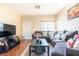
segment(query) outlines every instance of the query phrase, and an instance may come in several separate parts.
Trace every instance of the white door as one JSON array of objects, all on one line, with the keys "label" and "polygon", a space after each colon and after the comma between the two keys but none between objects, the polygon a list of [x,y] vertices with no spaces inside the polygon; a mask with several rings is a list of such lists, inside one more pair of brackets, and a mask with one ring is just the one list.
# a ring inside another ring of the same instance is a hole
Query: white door
[{"label": "white door", "polygon": [[22,25],[23,29],[22,27],[22,32],[24,39],[32,39],[32,35],[31,30],[32,30],[32,26],[31,22],[26,20],[27,21],[23,21]]}]

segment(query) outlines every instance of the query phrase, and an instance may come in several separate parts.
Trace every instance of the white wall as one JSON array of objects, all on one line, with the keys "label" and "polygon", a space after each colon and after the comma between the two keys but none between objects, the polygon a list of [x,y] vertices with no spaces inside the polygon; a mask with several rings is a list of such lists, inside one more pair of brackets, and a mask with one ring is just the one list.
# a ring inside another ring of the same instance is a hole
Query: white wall
[{"label": "white wall", "polygon": [[65,30],[66,29],[67,21],[67,15],[66,8],[62,9],[64,10],[60,10],[62,11],[58,14],[57,19],[57,23],[56,21],[57,26],[57,30],[60,31]]},{"label": "white wall", "polygon": [[7,6],[4,4],[0,4],[0,23],[4,23],[9,24],[16,25],[16,36],[17,34],[20,38],[21,34],[21,17],[18,13],[11,9]]},{"label": "white wall", "polygon": [[24,15],[26,16],[22,16],[22,25],[24,21],[28,21],[29,20],[32,24],[32,31],[30,32],[40,31],[40,22],[43,21],[51,21],[55,22],[56,21],[56,17],[52,15]]},{"label": "white wall", "polygon": [[69,5],[61,10],[62,11],[58,14],[57,19],[57,23],[56,21],[57,25],[57,30],[61,30],[59,31],[64,30],[69,30],[70,31],[79,30],[79,17],[75,18],[71,20],[68,20],[67,17],[67,11],[72,5],[73,4]]}]

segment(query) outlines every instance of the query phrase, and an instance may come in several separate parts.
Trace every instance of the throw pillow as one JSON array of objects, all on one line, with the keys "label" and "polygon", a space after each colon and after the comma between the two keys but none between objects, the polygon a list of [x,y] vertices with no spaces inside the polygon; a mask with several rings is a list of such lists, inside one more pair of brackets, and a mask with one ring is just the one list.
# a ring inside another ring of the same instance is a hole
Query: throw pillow
[{"label": "throw pillow", "polygon": [[76,34],[74,37],[79,40],[79,34]]},{"label": "throw pillow", "polygon": [[47,36],[47,32],[43,32],[43,36]]},{"label": "throw pillow", "polygon": [[67,41],[67,46],[68,48],[72,48],[73,47],[75,42],[74,41],[72,38]]},{"label": "throw pillow", "polygon": [[56,34],[54,38],[59,39],[61,38],[60,32]]},{"label": "throw pillow", "polygon": [[79,48],[79,40],[76,40],[75,44],[74,44],[73,48]]},{"label": "throw pillow", "polygon": [[62,40],[65,41],[66,35],[67,34],[62,34]]}]

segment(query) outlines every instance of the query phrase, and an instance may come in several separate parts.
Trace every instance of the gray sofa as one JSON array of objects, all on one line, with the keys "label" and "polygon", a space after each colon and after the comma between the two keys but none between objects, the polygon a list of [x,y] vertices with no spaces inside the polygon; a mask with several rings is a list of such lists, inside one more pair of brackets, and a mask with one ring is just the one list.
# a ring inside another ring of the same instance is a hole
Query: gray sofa
[{"label": "gray sofa", "polygon": [[73,38],[75,34],[78,34],[78,31],[75,31],[73,32],[69,35],[66,36],[65,41],[56,42],[55,43],[52,39],[50,43],[51,43],[54,48],[53,47],[53,52],[50,54],[53,56],[79,56],[79,49],[69,48],[67,48],[66,43],[68,39]]},{"label": "gray sofa", "polygon": [[[78,31],[74,31],[66,35],[66,37],[65,40],[63,42],[61,38],[59,38],[59,40],[58,41],[54,41],[53,39],[56,39],[56,38],[54,38],[56,34],[57,35],[59,33],[59,31],[54,32],[54,33],[52,32],[53,33],[53,36],[52,36],[53,38],[51,39],[49,37],[51,37],[50,34],[46,36],[44,34],[46,34],[47,33],[48,34],[49,32],[36,31],[42,34],[43,35],[43,38],[46,38],[47,41],[51,43],[51,45],[55,48],[53,50],[51,54],[52,56],[65,56],[66,55],[66,56],[79,56],[79,50],[78,49],[68,48],[66,47],[66,43],[68,39],[73,38],[75,34],[78,34]],[[66,32],[68,32],[68,31],[64,31],[60,33],[60,37],[62,35],[61,33],[65,34]],[[33,36],[32,35],[33,39],[35,38],[34,33]],[[51,32],[50,32],[51,33]]]}]

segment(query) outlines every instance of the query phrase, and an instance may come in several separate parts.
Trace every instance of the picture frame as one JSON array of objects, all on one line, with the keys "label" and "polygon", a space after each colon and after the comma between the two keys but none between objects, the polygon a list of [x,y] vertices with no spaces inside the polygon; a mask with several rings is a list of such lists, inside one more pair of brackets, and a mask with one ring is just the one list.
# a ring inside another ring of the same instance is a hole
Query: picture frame
[{"label": "picture frame", "polygon": [[67,16],[68,20],[71,20],[75,18],[79,17],[79,3],[76,4],[67,11]]}]

